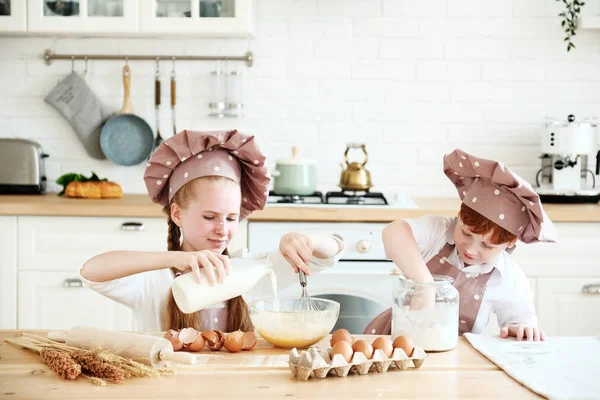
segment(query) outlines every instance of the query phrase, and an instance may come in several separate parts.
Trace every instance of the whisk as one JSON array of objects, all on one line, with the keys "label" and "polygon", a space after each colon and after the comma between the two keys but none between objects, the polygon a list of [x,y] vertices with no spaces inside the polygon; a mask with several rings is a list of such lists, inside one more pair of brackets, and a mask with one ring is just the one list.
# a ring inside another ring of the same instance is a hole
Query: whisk
[{"label": "whisk", "polygon": [[295,312],[300,323],[301,322],[314,321],[318,322],[319,318],[322,317],[319,308],[313,299],[308,295],[306,287],[307,285],[307,279],[305,274],[301,269],[299,272],[299,279],[302,290],[300,298],[296,302],[294,306],[294,314]]}]

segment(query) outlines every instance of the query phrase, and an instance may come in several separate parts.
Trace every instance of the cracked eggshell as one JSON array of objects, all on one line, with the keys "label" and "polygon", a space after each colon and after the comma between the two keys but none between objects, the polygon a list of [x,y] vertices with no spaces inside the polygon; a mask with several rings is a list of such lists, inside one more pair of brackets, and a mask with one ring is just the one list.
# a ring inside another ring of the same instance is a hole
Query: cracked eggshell
[{"label": "cracked eggshell", "polygon": [[212,330],[207,330],[202,332],[201,331],[201,336],[204,338],[207,343],[214,343],[218,340],[216,332]]},{"label": "cracked eggshell", "polygon": [[243,343],[242,350],[250,350],[256,345],[257,341],[257,339],[255,333],[250,331],[243,334]]},{"label": "cracked eggshell", "polygon": [[163,337],[170,341],[173,347],[173,351],[178,351],[182,349],[183,345],[183,344],[179,337],[179,332],[175,331],[177,330],[168,330]]},{"label": "cracked eggshell", "polygon": [[239,330],[230,333],[225,336],[224,343],[224,347],[230,352],[237,352],[242,350],[244,342],[243,337],[243,332]]},{"label": "cracked eggshell", "polygon": [[206,341],[206,345],[209,349],[213,351],[217,351],[221,349],[224,345],[225,337],[222,331],[218,330],[211,331],[206,331],[202,332],[202,336]]},{"label": "cracked eggshell", "polygon": [[179,338],[182,342],[184,346],[187,346],[193,343],[198,335],[198,331],[197,331],[193,328],[189,327],[191,328],[183,328],[179,333]]},{"label": "cracked eggshell", "polygon": [[205,346],[205,341],[201,334],[199,333],[198,333],[194,342],[190,344],[185,347],[185,350],[193,352],[202,351]]}]

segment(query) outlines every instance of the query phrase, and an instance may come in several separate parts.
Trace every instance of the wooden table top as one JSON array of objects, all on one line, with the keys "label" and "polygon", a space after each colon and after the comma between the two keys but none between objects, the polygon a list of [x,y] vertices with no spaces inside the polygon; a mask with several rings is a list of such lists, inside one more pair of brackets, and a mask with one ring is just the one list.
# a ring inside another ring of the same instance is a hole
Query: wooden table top
[{"label": "wooden table top", "polygon": [[[395,206],[372,206],[354,207],[330,205],[292,206],[267,204],[264,210],[256,211],[248,217],[248,221],[310,221],[333,222],[378,222],[385,223],[404,218],[416,218],[429,214],[444,216],[456,216],[461,203],[457,198],[413,198],[417,208],[399,208]],[[120,199],[75,199],[60,197],[55,193],[48,193],[43,195],[0,195],[0,215],[76,216],[151,217],[164,217],[160,206],[151,202],[146,194],[126,194]],[[553,222],[600,222],[600,204],[545,204],[544,209]]]},{"label": "wooden table top", "polygon": [[[248,399],[315,398],[319,399],[352,398],[469,399],[541,398],[512,379],[468,344],[462,337],[456,349],[448,352],[430,353],[420,369],[411,368],[405,371],[391,370],[383,374],[373,372],[362,376],[351,374],[344,378],[329,376],[324,379],[311,378],[306,382],[295,379],[288,368],[288,351],[272,347],[261,339],[252,351],[236,353],[203,351],[201,362],[192,366],[176,366],[176,373],[171,377],[130,379],[121,384],[98,387],[81,378],[71,381],[62,380],[45,365],[36,353],[8,343],[4,339],[22,331],[4,330],[0,332],[0,398],[13,399],[142,399],[146,398],[159,399]],[[318,345],[323,348],[328,347],[329,337]],[[44,337],[47,331],[28,331]],[[374,336],[356,336],[372,341]]]}]

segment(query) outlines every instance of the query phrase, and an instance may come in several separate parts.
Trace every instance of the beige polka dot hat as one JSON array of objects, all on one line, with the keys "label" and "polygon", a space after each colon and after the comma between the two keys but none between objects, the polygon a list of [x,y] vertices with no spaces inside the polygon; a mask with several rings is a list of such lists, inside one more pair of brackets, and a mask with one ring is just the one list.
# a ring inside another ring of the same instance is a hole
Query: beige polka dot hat
[{"label": "beige polka dot hat", "polygon": [[268,195],[270,178],[265,156],[259,150],[253,136],[240,133],[236,130],[203,132],[199,131],[184,130],[163,142],[154,152],[147,164],[144,176],[145,184],[152,201],[165,206],[170,202],[177,191],[188,182],[196,178],[207,176],[223,176],[240,183],[242,196],[240,219],[244,218],[256,210],[263,209],[266,203]]},{"label": "beige polka dot hat", "polygon": [[451,153],[444,156],[444,172],[456,187],[459,195],[464,204],[515,235],[524,243],[545,242],[557,242],[555,227],[544,211],[539,197],[530,184],[518,176],[502,163],[473,156],[457,148]]}]

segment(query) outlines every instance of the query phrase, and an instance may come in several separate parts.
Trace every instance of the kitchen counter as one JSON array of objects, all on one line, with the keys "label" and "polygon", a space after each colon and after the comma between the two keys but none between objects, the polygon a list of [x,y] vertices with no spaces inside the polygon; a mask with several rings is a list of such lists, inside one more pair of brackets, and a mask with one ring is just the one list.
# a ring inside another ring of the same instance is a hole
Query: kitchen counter
[{"label": "kitchen counter", "polygon": [[[10,399],[110,399],[119,398],[140,399],[144,398],[161,399],[223,399],[320,398],[330,400],[337,398],[375,398],[380,397],[418,399],[465,399],[469,398],[510,399],[541,398],[513,380],[469,345],[465,339],[461,338],[458,347],[453,351],[441,353],[430,353],[421,368],[404,371],[391,370],[384,374],[372,372],[363,376],[352,374],[344,378],[332,377],[304,382],[293,377],[287,365],[287,351],[270,347],[268,343],[260,340],[253,351],[236,353],[203,351],[207,358],[195,366],[177,366],[174,376],[158,379],[130,379],[121,384],[98,387],[81,378],[71,381],[62,380],[43,363],[35,352],[23,349],[6,342],[4,338],[15,335],[19,331],[5,330],[0,332],[0,397]],[[325,348],[329,341],[326,337],[319,346]],[[47,331],[28,331],[43,336]],[[371,336],[356,336],[371,341],[375,338]]]},{"label": "kitchen counter", "polygon": [[[418,208],[397,208],[393,206],[363,206],[359,207],[326,205],[298,206],[269,205],[263,210],[255,212],[249,217],[249,221],[320,221],[343,222],[390,222],[397,219],[418,217],[428,214],[447,216],[455,216],[460,204],[458,198],[413,198]],[[57,196],[55,192],[42,195],[0,195],[0,215],[80,216],[152,217],[159,217],[163,215],[159,206],[151,202],[147,196],[142,194],[125,194],[122,199],[105,199],[101,200],[81,199],[70,199]],[[600,222],[600,205],[581,204],[571,205],[545,204],[545,211],[554,222]]]}]

